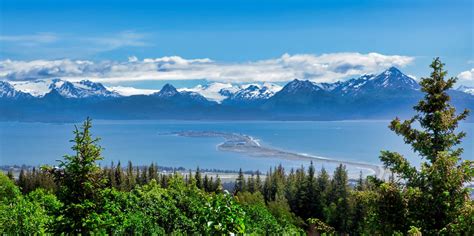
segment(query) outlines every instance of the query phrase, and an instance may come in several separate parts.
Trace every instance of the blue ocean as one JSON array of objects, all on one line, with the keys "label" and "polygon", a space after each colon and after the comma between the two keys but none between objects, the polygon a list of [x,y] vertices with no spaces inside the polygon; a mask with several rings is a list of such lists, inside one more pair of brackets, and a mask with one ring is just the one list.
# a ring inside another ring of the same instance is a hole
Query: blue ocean
[{"label": "blue ocean", "polygon": [[[245,134],[257,139],[261,145],[291,152],[333,159],[379,164],[379,154],[381,150],[397,151],[406,156],[413,164],[419,164],[420,159],[403,140],[388,129],[389,121],[289,121],[285,122],[257,121],[240,121],[236,122],[220,121],[128,121],[93,120],[92,135],[101,138],[100,145],[104,148],[102,165],[106,165],[120,160],[123,164],[130,159],[135,165],[155,163],[161,166],[193,168],[232,170],[267,170],[271,167],[280,164],[290,168],[308,164],[307,161],[293,161],[276,158],[265,158],[230,152],[220,151],[216,147],[225,140],[215,137],[182,137],[169,134],[173,132],[190,131],[212,131]],[[53,164],[67,154],[73,154],[71,149],[74,125],[80,124],[67,123],[63,124],[40,123],[0,122],[0,165],[24,164],[30,165]],[[463,159],[474,159],[474,123],[462,123],[459,129],[468,132],[463,144],[464,152]]]}]

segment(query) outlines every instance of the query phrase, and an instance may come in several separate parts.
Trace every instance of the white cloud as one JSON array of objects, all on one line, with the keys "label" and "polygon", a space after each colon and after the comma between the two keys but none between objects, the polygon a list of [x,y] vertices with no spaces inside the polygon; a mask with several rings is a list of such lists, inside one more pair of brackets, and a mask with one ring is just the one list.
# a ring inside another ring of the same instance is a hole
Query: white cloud
[{"label": "white cloud", "polygon": [[317,82],[331,82],[367,73],[377,73],[391,66],[403,67],[413,61],[414,57],[395,55],[384,55],[377,53],[362,54],[358,53],[332,53],[319,55],[309,54],[299,54],[293,55],[285,54],[278,58],[240,63],[219,63],[207,58],[193,59],[187,59],[177,56],[154,58],[148,58],[141,60],[132,56],[127,62],[108,61],[94,62],[90,61],[64,60],[51,60],[17,61],[8,60],[0,61],[0,78],[16,81],[58,77],[72,81],[87,79],[98,82],[119,83],[125,81],[160,80],[177,80],[204,79],[229,83],[242,82],[282,82],[291,80],[295,78],[311,80]]},{"label": "white cloud", "polygon": [[56,34],[50,33],[35,33],[37,34],[25,35],[0,35],[0,41],[5,42],[14,43],[25,46],[35,46],[39,44],[44,44],[51,43],[55,42],[59,40],[59,38]]},{"label": "white cloud", "polygon": [[473,68],[470,70],[462,72],[457,76],[461,81],[462,82],[466,81],[466,82],[470,81],[474,81],[474,68]]},{"label": "white cloud", "polygon": [[128,47],[146,47],[151,45],[147,40],[147,34],[140,33],[133,31],[120,31],[122,32],[107,33],[96,35],[77,35],[67,34],[45,33],[37,33],[29,35],[0,35],[0,41],[3,47],[0,47],[0,53],[4,53],[17,56],[30,57],[33,55],[44,55],[48,58],[81,57],[89,57],[101,53]]},{"label": "white cloud", "polygon": [[124,47],[139,47],[148,46],[149,44],[144,41],[146,34],[137,33],[132,31],[124,31],[113,35],[106,35],[98,37],[90,37],[80,38],[78,39],[90,43],[91,43],[97,47],[97,50],[104,51],[108,51]]}]

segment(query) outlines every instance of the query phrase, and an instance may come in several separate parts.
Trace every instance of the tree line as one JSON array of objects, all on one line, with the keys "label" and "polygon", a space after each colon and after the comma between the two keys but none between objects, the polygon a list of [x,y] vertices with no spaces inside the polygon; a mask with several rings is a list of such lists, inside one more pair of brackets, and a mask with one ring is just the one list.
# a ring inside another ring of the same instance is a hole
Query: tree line
[{"label": "tree line", "polygon": [[98,139],[91,135],[92,120],[87,119],[82,126],[75,128],[72,148],[76,154],[65,156],[57,167],[44,166],[40,169],[22,170],[18,179],[14,179],[12,173],[0,175],[0,234],[40,234],[44,233],[103,234],[289,234],[333,235],[338,234],[365,235],[473,235],[474,205],[469,196],[471,190],[465,186],[474,178],[473,161],[461,160],[462,148],[458,147],[466,133],[457,131],[458,123],[467,117],[468,110],[458,114],[450,104],[446,91],[454,85],[456,78],[447,78],[440,59],[436,58],[431,65],[433,71],[429,77],[421,79],[420,85],[426,96],[414,108],[417,113],[413,118],[403,121],[396,117],[388,127],[402,137],[424,161],[419,168],[414,166],[398,152],[382,151],[379,159],[394,175],[388,180],[361,176],[355,185],[350,185],[345,165],[339,165],[331,175],[323,168],[317,171],[312,162],[307,168],[286,170],[281,165],[271,169],[265,174],[256,171],[246,178],[244,172],[240,170],[232,190],[225,190],[220,178],[203,174],[199,168],[193,173],[183,175],[176,172],[165,174],[159,172],[156,164],[138,167],[129,162],[125,168],[120,164],[101,167],[96,163],[103,159]]}]

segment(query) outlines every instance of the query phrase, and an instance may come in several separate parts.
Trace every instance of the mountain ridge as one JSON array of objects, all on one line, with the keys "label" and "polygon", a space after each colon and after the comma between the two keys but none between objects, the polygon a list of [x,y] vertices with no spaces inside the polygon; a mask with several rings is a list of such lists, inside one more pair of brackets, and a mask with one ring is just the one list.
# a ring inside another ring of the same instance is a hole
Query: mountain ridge
[{"label": "mountain ridge", "polygon": [[[330,83],[317,83],[306,80],[294,79],[281,88],[270,84],[262,85],[255,84],[234,86],[229,84],[218,84],[203,86],[193,90],[179,89],[170,84],[165,84],[160,91],[147,95],[121,96],[109,90],[101,84],[89,81],[72,82],[53,80],[49,87],[50,91],[41,96],[33,96],[18,89],[6,82],[0,83],[0,111],[7,115],[0,116],[1,120],[79,120],[87,116],[103,119],[146,119],[241,120],[330,120],[353,119],[388,119],[398,116],[404,117],[412,114],[412,108],[423,96],[416,81],[395,68],[390,68],[377,75],[365,75],[345,81]],[[455,106],[460,109],[465,108],[474,109],[474,96],[459,90],[450,90],[449,93]],[[208,99],[198,92],[208,92],[208,96],[221,96],[219,101]],[[36,86],[45,86],[39,82],[32,82]],[[27,90],[26,84],[20,84],[20,88]],[[17,94],[16,99],[12,94]]]}]

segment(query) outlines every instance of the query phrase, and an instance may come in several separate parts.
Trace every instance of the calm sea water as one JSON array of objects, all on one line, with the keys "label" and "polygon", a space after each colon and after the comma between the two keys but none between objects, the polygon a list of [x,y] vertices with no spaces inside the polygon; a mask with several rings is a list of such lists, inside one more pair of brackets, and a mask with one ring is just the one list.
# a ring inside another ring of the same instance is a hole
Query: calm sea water
[{"label": "calm sea water", "polygon": [[[103,138],[100,143],[104,149],[104,164],[119,161],[126,162],[130,160],[137,164],[149,164],[154,162],[162,166],[193,168],[197,166],[202,168],[259,170],[265,170],[280,163],[287,167],[295,167],[308,163],[300,161],[287,161],[279,159],[272,159],[247,156],[241,154],[217,151],[216,146],[224,140],[218,138],[194,138],[160,134],[169,132],[184,131],[208,131],[235,132],[250,135],[259,140],[261,144],[288,151],[330,158],[380,164],[378,157],[381,150],[394,150],[406,155],[408,159],[415,163],[420,163],[419,158],[411,151],[410,147],[404,144],[402,138],[395,135],[387,128],[389,121],[286,122],[270,122],[256,121],[234,122],[170,121],[114,121],[96,120],[92,129],[93,135]],[[69,140],[73,138],[73,124],[24,123],[14,122],[0,122],[0,165],[21,164],[35,165],[46,164],[53,164],[65,154],[72,154]],[[463,158],[468,159],[474,159],[474,123],[463,123],[459,128],[469,133],[463,144],[465,150]]]}]

